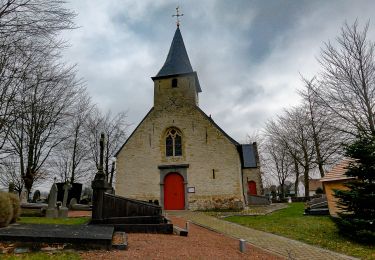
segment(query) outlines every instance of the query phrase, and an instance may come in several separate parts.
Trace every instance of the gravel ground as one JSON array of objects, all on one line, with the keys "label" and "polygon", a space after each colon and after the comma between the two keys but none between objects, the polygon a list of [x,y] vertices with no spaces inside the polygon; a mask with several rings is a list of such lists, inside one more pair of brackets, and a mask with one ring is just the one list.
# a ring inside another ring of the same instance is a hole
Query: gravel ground
[{"label": "gravel ground", "polygon": [[[219,233],[214,232],[190,223],[189,233],[188,237],[182,237],[174,235],[150,234],[138,234],[128,233],[128,242],[129,246],[127,251],[120,251],[116,250],[110,251],[93,251],[81,252],[82,259],[108,259],[112,260],[119,259],[175,259],[179,258],[184,259],[276,259],[283,259],[282,257],[276,256],[268,252],[248,244],[245,253],[239,252],[239,241],[230,237],[225,236]],[[176,217],[171,217],[174,224],[181,227],[185,227],[186,220]]]}]

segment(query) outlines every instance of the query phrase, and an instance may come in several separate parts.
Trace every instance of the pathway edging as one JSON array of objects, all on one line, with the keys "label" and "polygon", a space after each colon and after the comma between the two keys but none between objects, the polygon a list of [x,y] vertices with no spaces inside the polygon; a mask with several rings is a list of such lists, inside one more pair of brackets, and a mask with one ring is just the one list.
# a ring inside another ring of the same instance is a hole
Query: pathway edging
[{"label": "pathway edging", "polygon": [[200,212],[184,211],[182,212],[169,212],[173,215],[182,217],[190,221],[195,224],[213,231],[227,235],[238,239],[242,238],[252,245],[263,250],[266,250],[274,254],[289,258],[290,259],[333,259],[331,260],[340,259],[354,260],[359,258],[352,257],[326,249],[288,238],[243,226],[204,214]]}]

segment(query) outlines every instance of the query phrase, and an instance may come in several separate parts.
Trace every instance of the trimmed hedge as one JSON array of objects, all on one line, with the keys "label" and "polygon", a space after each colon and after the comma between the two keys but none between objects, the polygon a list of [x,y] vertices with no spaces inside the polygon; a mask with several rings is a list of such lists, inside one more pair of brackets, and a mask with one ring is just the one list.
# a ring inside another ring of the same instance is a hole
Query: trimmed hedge
[{"label": "trimmed hedge", "polygon": [[12,216],[10,223],[15,223],[20,215],[21,211],[20,204],[20,200],[18,196],[16,194],[12,193],[8,193],[9,198],[13,209],[13,213]]},{"label": "trimmed hedge", "polygon": [[0,227],[5,227],[7,226],[11,223],[15,223],[17,220],[20,214],[20,202],[19,198],[16,194],[12,193],[0,192]]},{"label": "trimmed hedge", "polygon": [[0,227],[5,227],[9,224],[12,219],[13,215],[13,207],[9,197],[8,193],[2,192],[0,192]]}]

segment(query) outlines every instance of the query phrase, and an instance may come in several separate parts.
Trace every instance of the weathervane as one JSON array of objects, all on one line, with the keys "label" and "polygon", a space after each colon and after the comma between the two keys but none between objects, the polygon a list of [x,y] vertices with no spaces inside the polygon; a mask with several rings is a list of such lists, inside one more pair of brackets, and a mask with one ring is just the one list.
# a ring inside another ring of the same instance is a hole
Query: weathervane
[{"label": "weathervane", "polygon": [[183,14],[179,14],[179,6],[177,6],[176,9],[176,15],[172,15],[172,17],[176,17],[177,21],[176,22],[178,28],[180,24],[180,20],[179,17],[185,15]]}]

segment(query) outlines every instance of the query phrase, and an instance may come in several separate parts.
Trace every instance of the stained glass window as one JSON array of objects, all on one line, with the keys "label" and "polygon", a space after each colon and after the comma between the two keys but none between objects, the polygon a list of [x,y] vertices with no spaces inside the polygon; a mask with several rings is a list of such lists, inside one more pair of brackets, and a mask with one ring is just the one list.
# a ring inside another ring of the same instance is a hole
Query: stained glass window
[{"label": "stained glass window", "polygon": [[182,156],[182,140],[181,133],[176,129],[172,128],[167,131],[166,138],[166,156]]}]

